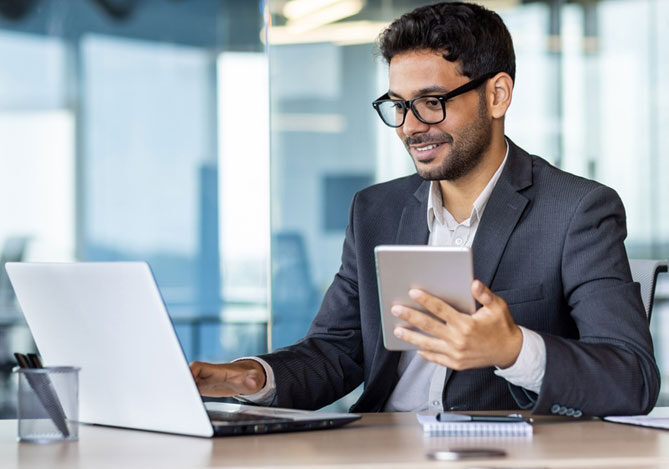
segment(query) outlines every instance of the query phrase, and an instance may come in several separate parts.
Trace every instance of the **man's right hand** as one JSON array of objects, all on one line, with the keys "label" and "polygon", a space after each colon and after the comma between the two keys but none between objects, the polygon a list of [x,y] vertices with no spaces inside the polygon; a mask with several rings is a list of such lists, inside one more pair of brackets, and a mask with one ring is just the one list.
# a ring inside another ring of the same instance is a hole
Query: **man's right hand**
[{"label": "man's right hand", "polygon": [[199,391],[201,395],[209,397],[229,397],[237,395],[246,395],[253,394],[259,391],[265,386],[266,378],[264,369],[260,363],[254,360],[242,360],[223,364],[214,364],[194,361],[189,365]]}]

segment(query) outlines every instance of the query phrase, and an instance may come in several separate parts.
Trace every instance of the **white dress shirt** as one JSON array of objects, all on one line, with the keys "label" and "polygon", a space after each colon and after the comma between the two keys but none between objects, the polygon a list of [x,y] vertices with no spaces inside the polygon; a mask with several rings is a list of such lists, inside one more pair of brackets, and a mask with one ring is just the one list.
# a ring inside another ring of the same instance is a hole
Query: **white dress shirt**
[{"label": "white dress shirt", "polygon": [[[443,410],[442,395],[447,368],[424,359],[412,351],[402,352],[398,366],[399,381],[388,399],[384,411],[438,412]],[[472,212],[469,218],[460,223],[444,208],[441,191],[438,181],[431,181],[428,199],[427,224],[430,233],[428,243],[432,246],[472,246],[478,226],[489,198],[501,174],[507,160],[509,147],[507,142],[507,153],[501,165],[473,204]],[[516,361],[511,367],[504,369],[496,369],[495,373],[513,384],[535,392],[539,392],[545,371],[546,353],[544,341],[540,335],[521,326],[523,341],[520,353]],[[275,397],[276,386],[272,369],[264,360],[256,357],[248,357],[261,363],[265,370],[267,378],[263,389],[252,395],[239,395],[238,399],[264,405],[270,405]]]}]

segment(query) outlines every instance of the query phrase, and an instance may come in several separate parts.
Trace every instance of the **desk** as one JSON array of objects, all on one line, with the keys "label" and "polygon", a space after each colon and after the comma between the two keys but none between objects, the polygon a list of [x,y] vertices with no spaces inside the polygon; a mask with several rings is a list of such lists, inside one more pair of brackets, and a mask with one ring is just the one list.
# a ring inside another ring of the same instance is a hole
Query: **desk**
[{"label": "desk", "polygon": [[[589,468],[656,468],[669,467],[669,432],[597,421],[562,422],[547,418],[536,424],[532,439],[487,439],[424,437],[414,414],[393,413],[389,414],[364,414],[362,420],[338,429],[309,432],[205,439],[83,425],[78,442],[41,445],[16,442],[16,420],[0,420],[0,466],[6,469],[20,467],[68,468],[110,467],[126,469],[132,467],[259,467],[308,468],[345,467],[349,469],[370,468],[387,469],[424,467]],[[503,459],[451,463],[430,461],[424,456],[427,450],[455,446],[477,446],[504,448],[509,456]]]}]

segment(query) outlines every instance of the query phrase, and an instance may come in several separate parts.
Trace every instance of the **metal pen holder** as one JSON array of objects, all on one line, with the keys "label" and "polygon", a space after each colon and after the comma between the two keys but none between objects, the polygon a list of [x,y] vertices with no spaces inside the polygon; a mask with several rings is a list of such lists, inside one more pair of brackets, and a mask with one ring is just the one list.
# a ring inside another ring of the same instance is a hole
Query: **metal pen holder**
[{"label": "metal pen holder", "polygon": [[46,367],[44,368],[20,368],[14,371],[18,374],[18,441],[43,443],[78,440],[78,410],[79,367]]}]

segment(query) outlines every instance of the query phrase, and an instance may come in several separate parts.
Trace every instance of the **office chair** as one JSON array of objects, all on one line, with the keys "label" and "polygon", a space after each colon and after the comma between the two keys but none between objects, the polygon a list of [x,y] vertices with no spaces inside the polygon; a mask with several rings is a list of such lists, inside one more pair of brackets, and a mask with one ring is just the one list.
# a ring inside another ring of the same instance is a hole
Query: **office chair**
[{"label": "office chair", "polygon": [[662,260],[630,259],[630,266],[633,280],[639,283],[641,292],[642,300],[645,308],[648,321],[650,323],[651,316],[654,299],[657,278],[659,274],[668,271],[668,260]]},{"label": "office chair", "polygon": [[272,241],[272,348],[289,345],[304,337],[320,303],[320,296],[311,274],[304,235],[296,231],[273,233]]},{"label": "office chair", "polygon": [[6,262],[17,262],[23,260],[29,239],[27,236],[11,236],[6,238],[5,242],[0,251],[0,318],[4,313],[6,314],[15,312],[14,304],[15,296],[8,277],[4,267]]}]

